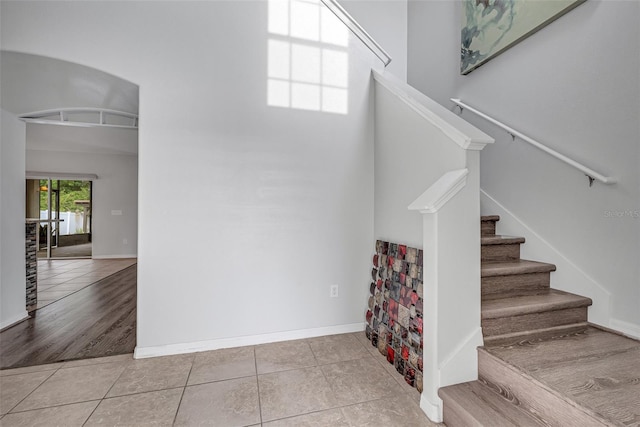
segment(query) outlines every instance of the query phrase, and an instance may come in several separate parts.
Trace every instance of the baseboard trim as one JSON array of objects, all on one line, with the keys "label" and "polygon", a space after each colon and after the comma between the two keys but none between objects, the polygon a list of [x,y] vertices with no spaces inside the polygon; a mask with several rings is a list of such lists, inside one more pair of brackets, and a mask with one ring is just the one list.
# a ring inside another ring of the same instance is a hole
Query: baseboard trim
[{"label": "baseboard trim", "polygon": [[612,329],[632,338],[636,339],[640,339],[640,325],[616,319],[611,319],[609,327]]},{"label": "baseboard trim", "polygon": [[425,393],[422,393],[420,401],[420,407],[430,420],[435,423],[441,423],[443,420],[443,403],[441,399],[437,397],[437,402],[430,402]]},{"label": "baseboard trim", "polygon": [[316,328],[273,333],[238,337],[227,338],[186,343],[164,345],[143,347],[136,346],[134,353],[134,358],[138,359],[181,354],[205,351],[262,344],[323,336],[364,331],[365,327],[365,323],[353,323],[348,324]]},{"label": "baseboard trim", "polygon": [[0,332],[1,332],[23,321],[28,319],[30,317],[27,311],[25,310],[24,312],[19,315],[9,319],[5,321],[0,324]]},{"label": "baseboard trim", "polygon": [[125,259],[138,258],[137,254],[120,254],[118,255],[104,255],[92,256],[92,259]]}]

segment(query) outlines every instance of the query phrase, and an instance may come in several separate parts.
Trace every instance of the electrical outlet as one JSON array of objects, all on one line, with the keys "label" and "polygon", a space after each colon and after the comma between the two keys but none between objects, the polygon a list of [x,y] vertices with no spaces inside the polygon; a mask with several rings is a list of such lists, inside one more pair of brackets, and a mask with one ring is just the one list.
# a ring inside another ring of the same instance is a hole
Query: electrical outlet
[{"label": "electrical outlet", "polygon": [[330,297],[335,298],[339,296],[339,285],[335,284],[330,286]]},{"label": "electrical outlet", "polygon": [[123,240],[123,244],[126,245],[128,244],[128,239],[124,238]]}]

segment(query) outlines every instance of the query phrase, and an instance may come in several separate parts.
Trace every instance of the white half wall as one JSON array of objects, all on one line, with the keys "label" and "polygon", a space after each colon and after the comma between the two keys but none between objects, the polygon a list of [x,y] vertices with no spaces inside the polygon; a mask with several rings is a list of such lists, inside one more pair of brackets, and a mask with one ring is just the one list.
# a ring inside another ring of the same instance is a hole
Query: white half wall
[{"label": "white half wall", "polygon": [[[96,174],[99,178],[93,182],[92,231],[92,258],[108,258],[133,257],[137,256],[138,220],[138,159],[136,155],[39,150],[26,150],[26,170],[44,172]],[[39,146],[47,141],[38,138],[46,138],[47,132],[32,133],[30,123],[27,127],[27,148],[32,144]],[[77,128],[49,125],[44,125],[52,135],[51,139],[56,139],[57,132],[73,132],[81,128]],[[166,233],[170,234],[178,230],[168,228]]]},{"label": "white half wall", "polygon": [[25,153],[25,124],[10,113],[2,109],[1,114],[0,157],[0,330],[27,317],[26,304],[25,234],[25,179],[24,175]]},{"label": "white half wall", "polygon": [[[518,139],[514,141],[505,132],[467,112],[462,117],[496,138],[496,143],[481,153],[481,187],[495,200],[559,253],[565,260],[546,258],[548,262],[558,263],[559,269],[553,276],[560,278],[560,263],[569,262],[592,280],[560,284],[554,279],[554,285],[595,299],[596,321],[609,327],[640,330],[640,204],[640,69],[640,3],[636,1],[608,1],[590,0],[466,76],[459,75],[461,2],[429,1],[409,1],[409,83],[446,106],[453,107],[448,98],[458,98],[546,145],[604,174],[617,177],[620,183],[610,186],[595,183],[590,189],[586,176]],[[520,230],[501,224],[500,233],[515,234]],[[602,297],[610,293],[610,308]],[[608,31],[594,31],[598,27]]]},{"label": "white half wall", "polygon": [[[3,49],[49,56],[96,68],[131,81],[140,86],[138,292],[138,350],[180,344],[363,323],[371,252],[373,248],[373,134],[370,71],[377,59],[351,37],[348,49],[348,115],[267,106],[268,39],[267,2],[1,2]],[[187,211],[193,216],[192,225],[176,230],[175,223]],[[339,284],[339,298],[328,297],[332,284]]]}]

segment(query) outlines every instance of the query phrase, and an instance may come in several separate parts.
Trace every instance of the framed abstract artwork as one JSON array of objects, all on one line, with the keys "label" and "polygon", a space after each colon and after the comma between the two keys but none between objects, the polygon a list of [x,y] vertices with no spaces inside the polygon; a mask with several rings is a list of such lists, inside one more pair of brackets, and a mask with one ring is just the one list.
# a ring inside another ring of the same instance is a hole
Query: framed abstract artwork
[{"label": "framed abstract artwork", "polygon": [[461,40],[461,74],[466,74],[508,49],[582,3],[587,0],[463,0]]}]

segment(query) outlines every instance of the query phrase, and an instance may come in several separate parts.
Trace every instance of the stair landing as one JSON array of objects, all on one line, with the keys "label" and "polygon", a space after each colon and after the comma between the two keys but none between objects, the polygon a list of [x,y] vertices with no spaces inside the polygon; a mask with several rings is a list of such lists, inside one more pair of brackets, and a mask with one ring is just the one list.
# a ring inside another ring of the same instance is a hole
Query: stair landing
[{"label": "stair landing", "polygon": [[505,347],[479,348],[479,381],[454,385],[440,389],[440,396],[450,404],[445,406],[446,420],[457,426],[555,426],[615,426],[640,427],[640,342],[590,325],[585,332],[552,339],[527,342]]},{"label": "stair landing", "polygon": [[[554,339],[531,342],[505,347],[495,347],[483,349],[489,354],[523,372],[569,402],[574,403],[586,413],[606,425],[615,425],[640,427],[640,341],[635,340],[590,326],[585,332]],[[493,376],[481,368],[480,376],[484,378]],[[528,396],[519,396],[521,400],[526,400]],[[510,384],[503,384],[504,388]]]}]

